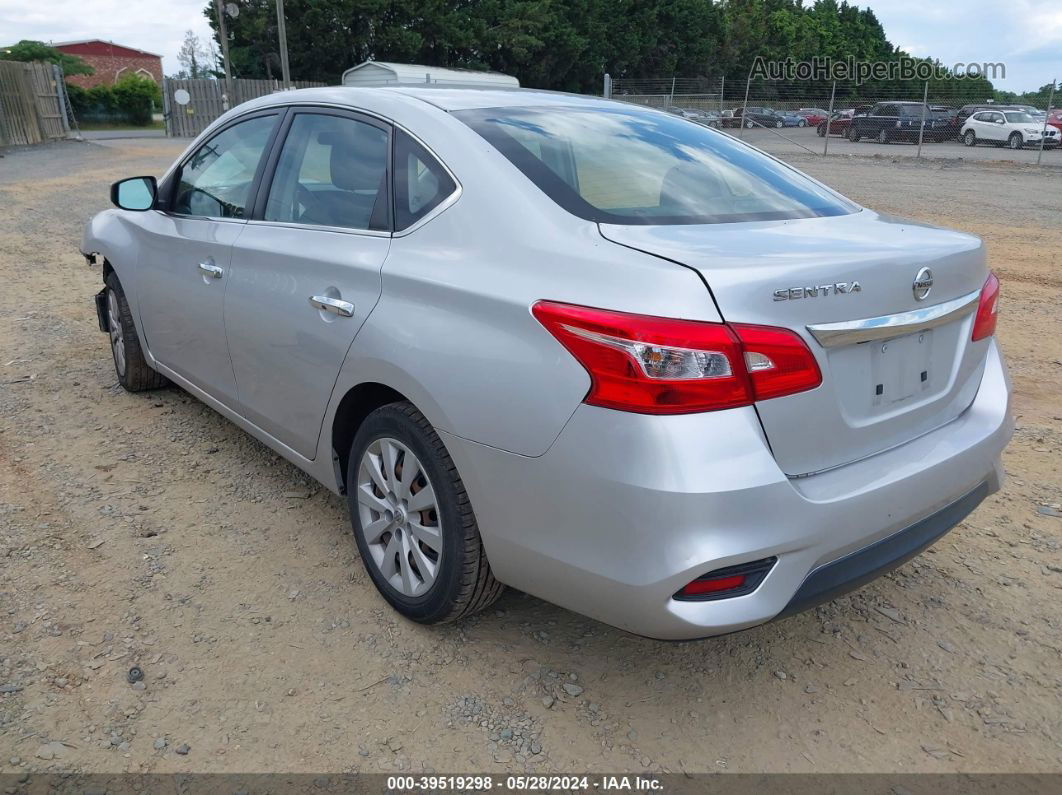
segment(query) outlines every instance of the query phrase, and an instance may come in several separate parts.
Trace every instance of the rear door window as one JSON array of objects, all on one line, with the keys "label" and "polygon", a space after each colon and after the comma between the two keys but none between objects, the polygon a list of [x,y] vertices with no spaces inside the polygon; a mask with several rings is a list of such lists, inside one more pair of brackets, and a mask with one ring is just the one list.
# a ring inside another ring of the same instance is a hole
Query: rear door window
[{"label": "rear door window", "polygon": [[299,112],[293,118],[277,164],[264,213],[263,220],[363,230],[389,230],[387,182],[389,137],[386,129],[351,117],[321,113]]}]

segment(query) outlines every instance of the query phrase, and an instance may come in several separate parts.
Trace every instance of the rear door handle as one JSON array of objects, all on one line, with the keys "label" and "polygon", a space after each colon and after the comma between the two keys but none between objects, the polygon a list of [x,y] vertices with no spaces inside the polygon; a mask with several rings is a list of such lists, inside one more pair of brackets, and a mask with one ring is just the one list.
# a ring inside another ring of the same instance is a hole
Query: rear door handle
[{"label": "rear door handle", "polygon": [[198,264],[199,270],[205,275],[215,279],[220,279],[223,275],[223,268],[212,264],[208,262],[202,262]]},{"label": "rear door handle", "polygon": [[333,298],[326,296],[316,295],[309,298],[309,303],[316,308],[343,317],[350,317],[354,315],[355,308],[353,304],[342,300]]}]

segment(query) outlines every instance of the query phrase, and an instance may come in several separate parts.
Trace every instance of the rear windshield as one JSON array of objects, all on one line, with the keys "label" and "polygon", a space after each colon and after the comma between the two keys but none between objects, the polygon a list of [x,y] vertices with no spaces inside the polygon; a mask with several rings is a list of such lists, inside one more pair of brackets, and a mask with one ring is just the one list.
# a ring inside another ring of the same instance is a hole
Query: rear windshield
[{"label": "rear windshield", "polygon": [[666,114],[640,109],[577,109],[552,107],[544,108],[502,108],[467,110],[453,113],[494,146],[547,195],[571,213],[596,222],[629,225],[700,224],[832,216],[853,213],[858,207],[786,166],[720,132]]}]

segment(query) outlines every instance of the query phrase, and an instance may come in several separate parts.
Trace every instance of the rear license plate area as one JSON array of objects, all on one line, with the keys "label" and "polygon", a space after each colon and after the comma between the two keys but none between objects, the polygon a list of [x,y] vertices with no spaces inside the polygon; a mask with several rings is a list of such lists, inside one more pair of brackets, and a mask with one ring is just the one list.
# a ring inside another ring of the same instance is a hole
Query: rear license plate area
[{"label": "rear license plate area", "polygon": [[913,398],[930,389],[933,382],[933,373],[931,367],[932,329],[884,341],[867,343],[871,347],[871,382],[870,386],[872,403],[875,407],[888,407]]}]

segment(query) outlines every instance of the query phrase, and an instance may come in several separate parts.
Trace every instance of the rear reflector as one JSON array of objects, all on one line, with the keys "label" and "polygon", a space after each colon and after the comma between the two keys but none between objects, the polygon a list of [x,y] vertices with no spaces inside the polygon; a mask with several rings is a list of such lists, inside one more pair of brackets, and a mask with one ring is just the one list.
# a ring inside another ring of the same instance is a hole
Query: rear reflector
[{"label": "rear reflector", "polygon": [[619,410],[651,414],[683,414],[733,408],[818,387],[822,377],[813,354],[797,333],[781,328],[692,321],[631,314],[539,300],[531,309],[535,317],[585,368],[593,381],[585,403]]},{"label": "rear reflector", "polygon": [[994,273],[990,273],[982,289],[980,296],[972,333],[972,341],[977,341],[992,336],[995,332],[998,315],[998,305],[1000,286],[999,280]]},{"label": "rear reflector", "polygon": [[694,580],[682,588],[673,598],[680,601],[708,601],[735,597],[752,593],[758,587],[777,560],[774,556],[752,562],[715,570]]}]

